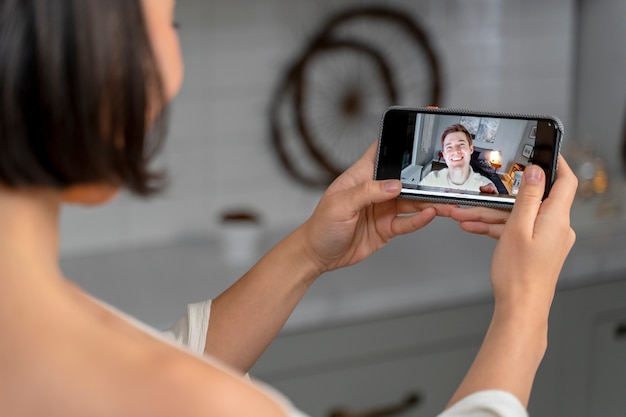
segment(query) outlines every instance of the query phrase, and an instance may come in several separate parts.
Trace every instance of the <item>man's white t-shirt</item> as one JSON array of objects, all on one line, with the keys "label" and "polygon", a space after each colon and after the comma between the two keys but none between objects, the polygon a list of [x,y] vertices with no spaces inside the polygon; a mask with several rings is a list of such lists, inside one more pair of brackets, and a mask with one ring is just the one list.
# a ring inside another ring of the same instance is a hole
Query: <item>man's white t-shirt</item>
[{"label": "man's white t-shirt", "polygon": [[489,185],[493,185],[495,189],[495,184],[490,180],[484,176],[473,171],[470,166],[470,174],[467,180],[462,184],[456,184],[449,180],[448,173],[449,168],[443,168],[443,169],[431,172],[419,182],[419,185],[445,188],[450,189],[456,189],[470,191],[480,192],[480,187]]}]

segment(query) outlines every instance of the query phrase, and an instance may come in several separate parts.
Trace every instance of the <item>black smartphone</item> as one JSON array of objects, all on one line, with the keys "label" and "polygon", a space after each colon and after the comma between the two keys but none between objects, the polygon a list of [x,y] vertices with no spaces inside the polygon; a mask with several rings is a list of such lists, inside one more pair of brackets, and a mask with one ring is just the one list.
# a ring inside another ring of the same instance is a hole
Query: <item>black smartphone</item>
[{"label": "black smartphone", "polygon": [[562,123],[557,117],[538,115],[503,113],[441,108],[417,108],[393,106],[386,110],[382,118],[374,179],[400,179],[402,183],[400,198],[467,205],[477,205],[509,209],[513,207],[524,170],[530,164],[541,166],[546,174],[545,198],[548,194],[556,176],[558,157],[564,130]]}]

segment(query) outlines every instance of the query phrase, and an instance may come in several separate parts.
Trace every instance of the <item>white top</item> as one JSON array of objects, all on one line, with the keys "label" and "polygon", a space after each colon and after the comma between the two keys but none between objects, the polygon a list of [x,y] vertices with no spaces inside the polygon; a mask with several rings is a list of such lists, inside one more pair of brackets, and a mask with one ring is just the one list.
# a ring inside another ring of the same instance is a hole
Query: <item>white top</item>
[{"label": "white top", "polygon": [[491,180],[480,174],[473,171],[470,166],[470,174],[467,180],[462,184],[456,184],[450,181],[448,177],[448,168],[444,168],[440,170],[430,172],[429,174],[420,181],[419,185],[463,190],[480,192],[480,187],[485,186],[490,184],[495,186]]},{"label": "white top", "polygon": [[439,415],[438,417],[528,417],[528,413],[517,397],[508,392],[499,390],[486,390],[474,393],[467,396]]},{"label": "white top", "polygon": [[[528,417],[527,411],[516,397],[506,391],[488,390],[471,394],[458,402],[448,409],[441,413],[438,417]],[[203,355],[210,314],[211,299],[200,303],[189,304],[187,308],[187,315],[176,322],[174,326],[164,332],[165,337],[184,346],[199,355]],[[286,397],[263,384],[262,387],[283,404],[290,417],[309,417],[295,408]]]},{"label": "white top", "polygon": [[210,314],[211,300],[187,305],[187,315],[181,318],[169,329],[162,333],[171,340],[183,346],[197,354],[202,355],[205,349],[208,326]]}]

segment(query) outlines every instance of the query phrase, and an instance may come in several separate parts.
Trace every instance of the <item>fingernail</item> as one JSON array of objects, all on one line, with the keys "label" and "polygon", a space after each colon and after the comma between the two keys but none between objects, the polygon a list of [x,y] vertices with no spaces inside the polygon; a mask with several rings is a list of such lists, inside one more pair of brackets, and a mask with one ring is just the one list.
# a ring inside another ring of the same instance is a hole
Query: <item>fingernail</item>
[{"label": "fingernail", "polygon": [[524,170],[523,181],[531,184],[535,184],[539,183],[542,179],[543,171],[540,167],[535,165],[531,165]]},{"label": "fingernail", "polygon": [[399,191],[401,187],[401,185],[400,181],[396,180],[388,180],[383,183],[383,187],[385,191],[390,193]]}]

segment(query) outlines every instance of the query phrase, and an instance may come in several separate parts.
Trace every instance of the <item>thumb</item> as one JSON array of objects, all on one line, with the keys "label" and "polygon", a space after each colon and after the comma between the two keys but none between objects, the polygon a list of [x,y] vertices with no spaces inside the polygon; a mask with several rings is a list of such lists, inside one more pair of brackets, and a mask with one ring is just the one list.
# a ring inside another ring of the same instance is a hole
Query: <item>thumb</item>
[{"label": "thumb", "polygon": [[519,191],[516,197],[513,209],[509,221],[520,225],[531,225],[531,230],[542,202],[545,186],[545,174],[542,168],[536,165],[530,165],[524,171]]}]

